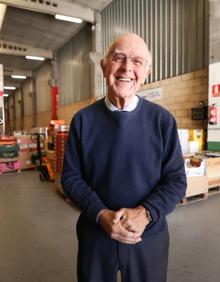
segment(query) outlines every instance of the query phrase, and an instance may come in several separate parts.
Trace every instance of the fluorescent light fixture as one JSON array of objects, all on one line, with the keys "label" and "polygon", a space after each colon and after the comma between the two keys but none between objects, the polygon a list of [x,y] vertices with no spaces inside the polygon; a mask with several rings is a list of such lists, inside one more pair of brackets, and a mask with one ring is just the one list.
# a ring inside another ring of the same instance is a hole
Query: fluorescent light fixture
[{"label": "fluorescent light fixture", "polygon": [[7,90],[15,90],[17,88],[13,86],[4,86],[4,89]]},{"label": "fluorescent light fixture", "polygon": [[11,75],[12,78],[17,79],[26,79],[27,77],[23,75]]},{"label": "fluorescent light fixture", "polygon": [[4,97],[8,97],[10,95],[5,93],[3,95]]},{"label": "fluorescent light fixture", "polygon": [[44,57],[34,56],[26,56],[26,59],[35,60],[43,61],[46,59]]},{"label": "fluorescent light fixture", "polygon": [[3,23],[6,10],[7,6],[4,4],[0,3],[0,31]]},{"label": "fluorescent light fixture", "polygon": [[82,19],[68,16],[60,15],[61,14],[56,14],[55,17],[56,19],[70,22],[78,23],[82,23],[83,21]]}]

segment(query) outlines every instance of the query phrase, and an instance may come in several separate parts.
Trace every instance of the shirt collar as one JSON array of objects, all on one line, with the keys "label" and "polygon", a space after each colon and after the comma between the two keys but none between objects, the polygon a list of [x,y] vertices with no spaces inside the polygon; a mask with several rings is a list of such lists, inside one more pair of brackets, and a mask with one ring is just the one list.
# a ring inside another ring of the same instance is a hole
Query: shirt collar
[{"label": "shirt collar", "polygon": [[122,110],[117,108],[116,106],[112,104],[107,96],[106,95],[104,102],[105,100],[105,104],[107,108],[111,111],[128,111],[128,112],[132,111],[136,108],[139,101],[139,100],[138,96],[135,95],[131,102],[123,109]]}]

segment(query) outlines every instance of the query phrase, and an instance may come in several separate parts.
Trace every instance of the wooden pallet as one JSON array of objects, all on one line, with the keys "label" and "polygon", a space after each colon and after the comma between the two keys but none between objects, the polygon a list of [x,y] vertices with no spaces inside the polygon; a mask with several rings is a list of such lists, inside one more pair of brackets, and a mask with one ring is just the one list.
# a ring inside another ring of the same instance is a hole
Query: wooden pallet
[{"label": "wooden pallet", "polygon": [[200,194],[188,197],[183,198],[181,201],[178,205],[184,205],[197,202],[199,201],[206,200],[208,197],[208,193],[202,193]]},{"label": "wooden pallet", "polygon": [[220,186],[216,186],[214,187],[209,187],[208,190],[208,196],[215,195],[215,194],[219,194],[220,192]]},{"label": "wooden pallet", "polygon": [[36,169],[36,166],[34,165],[30,165],[32,166],[22,167],[21,166],[21,171],[34,170]]},{"label": "wooden pallet", "polygon": [[0,171],[0,175],[3,175],[13,173],[19,173],[22,171],[19,169],[15,169],[17,170],[9,170],[2,172],[4,171]]}]

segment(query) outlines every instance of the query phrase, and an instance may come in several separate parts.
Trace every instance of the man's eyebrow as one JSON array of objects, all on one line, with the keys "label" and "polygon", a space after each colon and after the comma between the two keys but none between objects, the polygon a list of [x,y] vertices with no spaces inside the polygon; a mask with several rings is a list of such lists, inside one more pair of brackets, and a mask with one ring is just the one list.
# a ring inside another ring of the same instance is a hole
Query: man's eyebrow
[{"label": "man's eyebrow", "polygon": [[[112,55],[114,56],[115,55],[119,55],[117,54],[122,55],[126,56],[126,54],[122,51],[118,50],[114,50],[116,51],[113,51]],[[138,55],[134,56],[131,57],[134,58],[144,59],[144,58]]]},{"label": "man's eyebrow", "polygon": [[112,54],[115,55],[113,54],[118,54],[127,55],[122,51],[118,50],[114,50]]}]

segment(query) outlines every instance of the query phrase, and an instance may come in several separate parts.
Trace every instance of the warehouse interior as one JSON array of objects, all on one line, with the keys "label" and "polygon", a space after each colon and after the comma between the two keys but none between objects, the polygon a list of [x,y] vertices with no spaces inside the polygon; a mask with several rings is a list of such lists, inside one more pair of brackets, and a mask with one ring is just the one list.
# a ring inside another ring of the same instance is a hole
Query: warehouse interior
[{"label": "warehouse interior", "polygon": [[[77,239],[74,231],[79,212],[65,196],[60,181],[65,143],[73,115],[81,109],[104,97],[106,92],[105,82],[99,63],[111,43],[117,36],[127,33],[136,33],[146,41],[152,53],[152,72],[137,94],[168,109],[176,118],[187,178],[187,194],[168,217],[171,241],[168,271],[168,282],[208,282],[219,282],[220,271],[217,263],[220,257],[220,250],[218,242],[220,231],[219,219],[220,181],[220,0],[214,0],[90,0],[50,0],[46,1],[36,0],[0,0],[0,189],[1,193],[0,202],[0,282],[20,281],[25,282],[33,281],[64,282],[77,281],[75,264],[77,253]],[[61,20],[60,15],[68,17]]]}]

